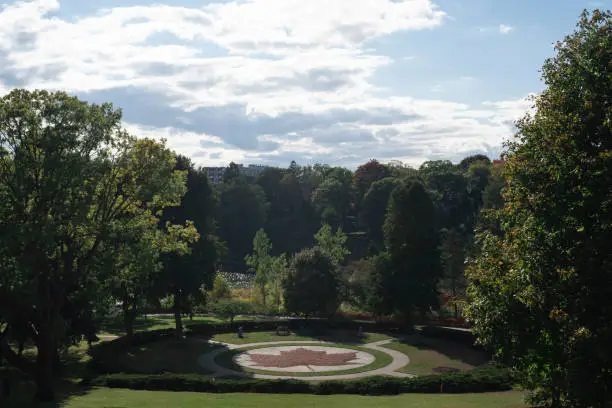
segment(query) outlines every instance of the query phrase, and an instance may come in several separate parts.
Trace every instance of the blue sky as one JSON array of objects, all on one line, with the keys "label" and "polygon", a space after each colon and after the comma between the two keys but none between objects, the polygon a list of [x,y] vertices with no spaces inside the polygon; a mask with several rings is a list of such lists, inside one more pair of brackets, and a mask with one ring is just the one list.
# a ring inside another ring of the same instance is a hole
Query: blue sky
[{"label": "blue sky", "polygon": [[553,43],[572,31],[582,9],[611,8],[612,1],[548,0],[221,0],[94,1],[64,0],[10,1],[0,8],[0,94],[16,87],[62,89],[92,102],[110,101],[123,109],[125,127],[137,136],[167,139],[170,146],[202,165],[226,165],[231,161],[287,166],[292,159],[302,164],[320,162],[353,167],[374,157],[384,162],[396,159],[415,166],[428,159],[458,160],[471,153],[499,154],[504,139],[512,135],[512,122],[531,107],[525,97],[542,89],[538,71],[545,58],[553,55]]}]

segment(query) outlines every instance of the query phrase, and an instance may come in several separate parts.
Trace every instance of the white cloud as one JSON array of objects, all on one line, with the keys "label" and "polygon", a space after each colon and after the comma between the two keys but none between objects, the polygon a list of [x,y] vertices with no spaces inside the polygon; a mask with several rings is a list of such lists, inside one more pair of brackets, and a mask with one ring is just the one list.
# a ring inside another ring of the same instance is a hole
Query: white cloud
[{"label": "white cloud", "polygon": [[[0,8],[0,74],[10,74],[0,82],[0,92],[14,86],[67,90],[92,101],[109,100],[123,108],[128,129],[138,135],[167,139],[171,146],[201,164],[227,164],[230,160],[284,163],[294,159],[300,162],[320,160],[354,166],[375,155],[383,160],[399,159],[413,164],[431,157],[459,158],[466,152],[494,150],[509,133],[508,123],[518,111],[514,102],[490,102],[477,108],[445,101],[413,99],[407,96],[380,97],[372,78],[378,69],[394,61],[363,46],[366,41],[402,31],[435,29],[449,17],[430,0],[245,0],[208,4],[200,8],[159,5],[118,7],[71,20],[50,16],[61,4],[53,0],[26,1],[21,1]],[[465,76],[441,84],[441,91],[445,87],[467,86],[476,79]],[[155,38],[163,33],[164,42]]]},{"label": "white cloud", "polygon": [[515,29],[514,28],[514,27],[503,24],[500,24],[499,28],[499,32],[502,34],[508,34]]}]

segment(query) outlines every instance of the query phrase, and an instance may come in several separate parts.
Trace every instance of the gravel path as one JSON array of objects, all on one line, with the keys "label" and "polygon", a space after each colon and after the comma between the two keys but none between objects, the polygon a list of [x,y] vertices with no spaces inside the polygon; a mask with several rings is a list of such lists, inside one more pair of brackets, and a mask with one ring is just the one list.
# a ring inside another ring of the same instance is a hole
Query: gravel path
[{"label": "gravel path", "polygon": [[210,377],[231,376],[237,376],[266,379],[296,379],[313,381],[354,379],[378,375],[387,375],[399,377],[415,377],[410,374],[395,372],[409,363],[409,357],[400,352],[382,347],[384,345],[393,342],[395,339],[387,339],[359,346],[365,349],[376,350],[390,355],[393,359],[389,365],[381,368],[365,372],[333,375],[311,376],[307,377],[301,376],[259,374],[241,372],[232,370],[221,366],[215,362],[215,358],[220,354],[229,350],[233,350],[258,346],[272,346],[282,344],[286,345],[295,344],[330,344],[329,342],[319,341],[279,341],[258,343],[242,344],[238,345],[211,341],[210,343],[223,345],[225,348],[216,349],[199,357],[197,362],[202,366],[215,372]]}]

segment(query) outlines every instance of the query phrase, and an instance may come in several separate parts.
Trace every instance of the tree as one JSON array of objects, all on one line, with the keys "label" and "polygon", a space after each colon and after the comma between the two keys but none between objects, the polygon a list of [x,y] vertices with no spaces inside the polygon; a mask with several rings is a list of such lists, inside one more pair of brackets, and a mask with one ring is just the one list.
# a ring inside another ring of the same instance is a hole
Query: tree
[{"label": "tree", "polygon": [[352,185],[332,177],[331,177],[322,182],[314,192],[312,198],[313,205],[324,222],[340,227],[345,226],[348,213],[349,213],[352,201]]},{"label": "tree", "polygon": [[557,44],[556,55],[545,62],[541,73],[547,88],[535,99],[535,113],[527,115],[518,122],[516,140],[509,142],[504,173],[506,177],[505,206],[497,212],[502,230],[501,237],[485,232],[479,237],[480,253],[469,270],[470,318],[479,341],[495,352],[497,358],[520,371],[523,384],[532,391],[537,403],[555,407],[605,407],[612,403],[612,323],[612,279],[612,254],[610,250],[612,218],[612,100],[612,13],[596,11],[582,14],[576,31]]},{"label": "tree", "polygon": [[182,224],[188,220],[192,221],[199,234],[199,239],[191,244],[188,250],[183,253],[172,252],[162,255],[163,267],[160,274],[156,274],[155,284],[158,296],[172,295],[174,302],[173,306],[177,336],[182,336],[183,327],[182,320],[182,314],[190,308],[190,300],[194,299],[201,303],[205,302],[201,291],[207,287],[210,288],[216,272],[215,267],[219,252],[219,244],[213,217],[217,204],[217,199],[211,186],[205,170],[201,168],[195,169],[193,164],[189,158],[178,155],[175,170],[185,172],[187,177],[187,192],[182,198],[180,206],[166,208],[161,216],[160,223],[162,227],[167,222],[174,224]]},{"label": "tree", "polygon": [[245,258],[251,247],[253,239],[257,231],[265,225],[268,207],[265,195],[260,186],[247,183],[239,179],[228,183],[222,183],[219,187],[219,194],[220,198],[217,212],[218,230],[219,237],[227,244],[229,260],[242,266]]},{"label": "tree", "polygon": [[220,299],[212,304],[212,308],[213,312],[217,314],[225,317],[229,319],[232,325],[235,317],[239,315],[243,315],[251,313],[253,309],[251,304],[246,302],[236,300],[228,299]]},{"label": "tree", "polygon": [[415,181],[408,181],[402,183],[392,192],[384,228],[387,247],[393,267],[394,295],[394,305],[397,310],[405,313],[408,317],[416,310],[424,311],[437,304],[437,292],[436,288],[441,274],[438,234],[435,219],[435,209],[432,201],[423,184]]},{"label": "tree", "polygon": [[488,156],[481,154],[477,154],[475,155],[469,156],[465,158],[460,162],[458,166],[462,171],[466,171],[473,165],[478,163],[487,166],[491,165],[491,161]]},{"label": "tree", "polygon": [[466,258],[466,239],[461,231],[455,229],[445,230],[442,231],[442,236],[440,250],[443,273],[440,285],[442,290],[447,292],[450,295],[455,317],[458,318],[459,314],[458,306],[460,301],[465,299],[465,290],[466,284],[464,275]]},{"label": "tree", "polygon": [[241,178],[241,173],[240,169],[241,169],[239,165],[233,162],[231,162],[223,174],[223,182],[225,183],[229,183],[235,180],[237,180]]},{"label": "tree", "polygon": [[382,252],[368,260],[368,271],[365,283],[366,302],[365,304],[366,310],[378,317],[389,315],[393,313],[395,309],[394,298],[394,271],[392,259],[387,252]]},{"label": "tree", "polygon": [[229,285],[226,281],[221,274],[217,274],[214,280],[212,288],[210,295],[211,301],[215,302],[221,299],[231,299],[231,290]]},{"label": "tree", "polygon": [[324,224],[315,235],[316,244],[319,249],[332,260],[336,268],[340,265],[351,252],[346,247],[347,236],[343,232],[341,228],[338,228],[334,234],[329,224]]},{"label": "tree", "polygon": [[283,286],[286,312],[300,314],[307,317],[318,314],[332,315],[337,309],[339,305],[340,282],[337,277],[332,260],[317,247],[310,249],[306,249],[295,255]]},{"label": "tree", "polygon": [[420,171],[428,187],[433,190],[432,194],[436,207],[438,224],[439,228],[451,228],[460,227],[469,229],[473,222],[473,207],[468,194],[468,180],[465,175],[455,166],[449,161],[430,161],[424,163],[421,167]]},{"label": "tree", "polygon": [[384,248],[384,235],[382,227],[384,223],[390,196],[392,191],[401,182],[397,179],[393,178],[386,178],[375,182],[371,185],[364,197],[361,208],[361,217],[363,224],[367,227],[369,236],[371,240],[378,249]]},{"label": "tree", "polygon": [[255,273],[255,283],[259,290],[262,300],[264,307],[266,303],[267,288],[269,281],[269,274],[272,267],[272,257],[270,253],[272,248],[272,246],[267,235],[263,229],[257,231],[253,240],[253,253],[246,256],[245,261],[250,271]]},{"label": "tree", "polygon": [[[37,347],[36,363],[32,363],[16,354],[5,338],[12,328],[6,325],[0,337],[0,352],[7,361],[33,377],[37,385],[37,397],[42,400],[54,399],[54,368],[60,346],[67,338],[69,329],[76,329],[77,325],[69,325],[73,315],[65,315],[67,307],[75,299],[92,299],[101,287],[98,279],[116,269],[116,263],[108,261],[117,241],[126,243],[125,234],[133,224],[152,232],[157,225],[156,215],[167,206],[178,205],[185,190],[185,175],[174,171],[174,155],[161,144],[148,139],[137,141],[120,128],[121,113],[109,104],[90,105],[60,92],[14,90],[0,100],[0,143],[7,151],[0,161],[0,264],[0,317],[20,316],[29,326],[29,337]],[[174,247],[187,245],[169,237],[165,244]],[[185,233],[195,239],[197,232],[188,226]]]},{"label": "tree", "polygon": [[353,181],[357,194],[358,199],[360,202],[373,183],[391,176],[390,170],[385,166],[373,159],[358,167],[353,176]]},{"label": "tree", "polygon": [[288,265],[287,264],[287,259],[285,254],[281,254],[280,256],[272,258],[269,274],[270,290],[274,305],[277,306],[277,310],[280,312],[282,305],[283,288],[282,285],[286,278]]}]

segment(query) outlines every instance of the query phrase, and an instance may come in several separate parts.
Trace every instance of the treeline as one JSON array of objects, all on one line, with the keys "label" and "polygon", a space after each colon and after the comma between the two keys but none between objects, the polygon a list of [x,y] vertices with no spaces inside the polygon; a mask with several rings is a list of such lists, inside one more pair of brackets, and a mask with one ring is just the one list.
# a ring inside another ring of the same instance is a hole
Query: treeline
[{"label": "treeline", "polygon": [[[219,204],[214,214],[222,247],[219,268],[232,271],[259,271],[257,281],[264,279],[261,269],[274,270],[274,261],[264,261],[265,266],[252,267],[248,262],[251,250],[261,254],[263,238],[265,251],[272,258],[282,255],[284,264],[303,249],[321,246],[320,234],[338,234],[347,253],[337,260],[337,271],[346,295],[341,300],[356,308],[380,315],[391,314],[399,308],[390,304],[391,295],[385,287],[397,289],[396,298],[406,298],[409,290],[413,291],[410,300],[429,292],[428,300],[417,301],[425,308],[438,305],[439,289],[457,316],[465,293],[464,267],[466,258],[473,252],[475,224],[483,221],[480,210],[500,207],[502,203],[501,190],[504,184],[501,172],[503,163],[500,159],[493,163],[485,155],[472,155],[455,164],[448,161],[427,161],[417,169],[399,164],[383,164],[371,159],[353,171],[344,168],[325,165],[299,166],[294,162],[287,168],[268,167],[256,178],[242,176],[236,164],[230,164],[221,183],[214,189]],[[260,291],[264,305],[266,292]],[[371,293],[374,287],[379,287],[379,293]],[[413,283],[423,285],[419,291]]]}]

